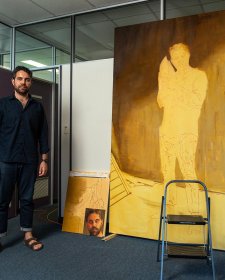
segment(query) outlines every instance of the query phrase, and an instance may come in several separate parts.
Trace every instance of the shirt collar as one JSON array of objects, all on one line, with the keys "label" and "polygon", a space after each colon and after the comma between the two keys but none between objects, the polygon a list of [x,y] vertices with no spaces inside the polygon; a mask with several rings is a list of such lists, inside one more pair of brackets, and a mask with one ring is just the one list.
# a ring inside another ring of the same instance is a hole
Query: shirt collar
[{"label": "shirt collar", "polygon": [[[28,92],[28,100],[30,101],[34,100],[30,94]],[[10,97],[11,101],[13,99],[16,99],[15,96],[14,92]]]}]

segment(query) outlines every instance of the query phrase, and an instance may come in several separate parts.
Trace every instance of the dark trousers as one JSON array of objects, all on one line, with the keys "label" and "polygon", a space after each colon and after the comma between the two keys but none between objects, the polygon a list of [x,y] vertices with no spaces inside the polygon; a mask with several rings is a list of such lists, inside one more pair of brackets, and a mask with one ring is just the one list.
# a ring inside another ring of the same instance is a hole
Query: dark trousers
[{"label": "dark trousers", "polygon": [[20,204],[20,225],[22,231],[32,231],[33,215],[33,199],[34,185],[36,180],[37,174],[37,164],[9,163],[0,162],[0,237],[6,235],[7,231],[8,217],[8,210],[11,199],[16,185],[17,185]]}]

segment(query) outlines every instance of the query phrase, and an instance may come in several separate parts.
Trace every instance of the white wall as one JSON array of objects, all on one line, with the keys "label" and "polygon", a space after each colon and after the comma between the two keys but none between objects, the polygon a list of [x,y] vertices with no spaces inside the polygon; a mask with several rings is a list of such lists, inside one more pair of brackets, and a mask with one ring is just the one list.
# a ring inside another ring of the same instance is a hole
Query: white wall
[{"label": "white wall", "polygon": [[112,94],[113,72],[113,59],[104,59],[95,61],[76,63],[73,77],[74,85],[74,91],[72,103],[72,166],[72,170],[88,172],[90,171],[103,172],[109,172],[110,168],[111,135],[112,109]]},{"label": "white wall", "polygon": [[[113,73],[113,59],[106,59],[93,61],[77,63],[73,65],[73,83],[72,106],[72,170],[80,173],[93,172],[106,174],[110,172],[111,138],[112,108]],[[67,186],[68,176],[69,171],[68,166],[69,159],[68,150],[68,145],[69,131],[65,130],[65,126],[69,123],[68,119],[69,115],[68,91],[69,81],[69,65],[64,65],[62,71],[63,71],[62,90],[62,132],[61,136],[62,146],[61,156],[62,158],[61,189],[61,215],[63,216]]]},{"label": "white wall", "polygon": [[61,208],[59,212],[61,217],[63,216],[65,200],[66,196],[66,192],[68,181],[69,172],[69,168],[70,150],[69,152],[70,144],[70,65],[63,65],[62,68],[62,84],[61,109],[62,107],[61,114]]}]

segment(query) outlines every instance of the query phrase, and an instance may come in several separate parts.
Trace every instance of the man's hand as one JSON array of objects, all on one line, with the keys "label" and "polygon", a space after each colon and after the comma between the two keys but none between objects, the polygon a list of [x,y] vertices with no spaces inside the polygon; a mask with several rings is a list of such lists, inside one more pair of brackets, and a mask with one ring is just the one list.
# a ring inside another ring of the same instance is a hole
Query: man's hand
[{"label": "man's hand", "polygon": [[40,164],[39,169],[39,176],[45,176],[47,174],[48,168],[48,164],[44,161],[43,160]]}]

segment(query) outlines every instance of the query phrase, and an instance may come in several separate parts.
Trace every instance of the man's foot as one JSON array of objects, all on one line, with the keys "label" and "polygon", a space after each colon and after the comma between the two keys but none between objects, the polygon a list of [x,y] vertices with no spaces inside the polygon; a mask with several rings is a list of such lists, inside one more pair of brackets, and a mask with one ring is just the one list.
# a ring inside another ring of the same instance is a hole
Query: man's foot
[{"label": "man's foot", "polygon": [[42,249],[43,249],[43,244],[41,242],[37,241],[37,239],[33,237],[32,237],[28,239],[24,239],[24,244],[29,248],[34,251],[38,251]]},{"label": "man's foot", "polygon": [[44,245],[39,241],[38,242],[37,238],[33,237],[32,232],[26,232],[24,238],[24,244],[28,247],[34,251],[38,251],[42,249],[43,249]]}]

